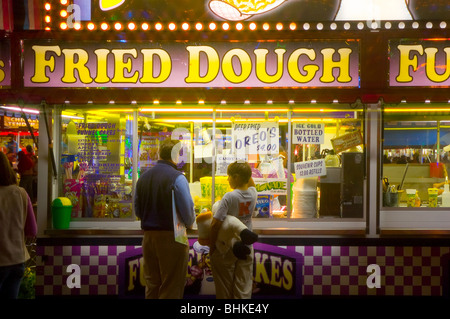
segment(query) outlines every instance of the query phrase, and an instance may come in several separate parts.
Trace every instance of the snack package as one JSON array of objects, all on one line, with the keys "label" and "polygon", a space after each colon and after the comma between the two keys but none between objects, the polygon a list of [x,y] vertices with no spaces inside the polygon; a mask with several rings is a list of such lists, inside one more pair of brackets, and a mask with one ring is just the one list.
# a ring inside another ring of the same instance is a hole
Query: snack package
[{"label": "snack package", "polygon": [[62,196],[69,198],[72,203],[72,213],[71,217],[74,218],[83,217],[81,216],[82,208],[81,194],[82,186],[82,182],[78,180],[74,179],[66,179],[64,182],[63,191],[64,195]]},{"label": "snack package", "polygon": [[120,201],[118,205],[119,205],[119,212],[120,218],[126,218],[131,217],[132,213],[132,202],[130,201]]},{"label": "snack package", "polygon": [[266,218],[271,217],[271,206],[272,196],[270,195],[258,195],[256,204],[255,209],[255,217],[261,218]]},{"label": "snack package", "polygon": [[105,217],[106,209],[106,200],[105,195],[101,194],[97,195],[96,196],[95,194],[94,199],[93,216],[91,217],[98,218],[103,218]]}]

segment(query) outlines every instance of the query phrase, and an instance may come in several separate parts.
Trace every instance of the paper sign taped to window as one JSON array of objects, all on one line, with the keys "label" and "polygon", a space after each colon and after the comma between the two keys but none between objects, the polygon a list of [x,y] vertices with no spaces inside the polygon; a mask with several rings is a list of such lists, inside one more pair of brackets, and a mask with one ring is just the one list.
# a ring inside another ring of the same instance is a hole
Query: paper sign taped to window
[{"label": "paper sign taped to window", "polygon": [[357,130],[357,131],[345,134],[341,136],[331,139],[331,143],[336,154],[346,150],[357,146],[361,144],[363,144],[363,139],[360,130]]}]

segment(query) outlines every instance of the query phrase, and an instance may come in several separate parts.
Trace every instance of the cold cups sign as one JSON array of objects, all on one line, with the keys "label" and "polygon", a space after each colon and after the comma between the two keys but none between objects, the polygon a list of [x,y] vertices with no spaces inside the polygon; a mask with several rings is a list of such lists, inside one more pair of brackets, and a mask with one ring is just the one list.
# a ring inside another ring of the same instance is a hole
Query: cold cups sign
[{"label": "cold cups sign", "polygon": [[183,42],[90,42],[65,42],[50,40],[24,40],[23,46],[24,74],[24,86],[30,87],[219,87],[357,87],[359,83],[359,42],[355,40],[312,41],[304,42],[211,42],[202,44]]}]

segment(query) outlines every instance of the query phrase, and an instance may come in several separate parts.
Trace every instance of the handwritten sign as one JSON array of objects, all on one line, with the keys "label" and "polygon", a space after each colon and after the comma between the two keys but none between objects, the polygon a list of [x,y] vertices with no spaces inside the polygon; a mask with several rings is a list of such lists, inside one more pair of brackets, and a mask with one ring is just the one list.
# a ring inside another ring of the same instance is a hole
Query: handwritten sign
[{"label": "handwritten sign", "polygon": [[293,144],[324,144],[324,133],[325,125],[322,123],[294,123],[293,128]]},{"label": "handwritten sign", "polygon": [[360,130],[357,130],[357,131],[345,134],[336,138],[332,139],[331,138],[331,143],[336,153],[338,153],[359,145],[363,143],[363,139]]},{"label": "handwritten sign", "polygon": [[250,122],[248,123],[233,123],[232,130],[232,152],[235,154],[279,154],[279,129],[278,122]]},{"label": "handwritten sign", "polygon": [[302,162],[298,162],[294,163],[296,178],[303,178],[319,176],[323,176],[327,174],[326,170],[325,161],[324,159],[318,159],[320,160],[315,160]]}]

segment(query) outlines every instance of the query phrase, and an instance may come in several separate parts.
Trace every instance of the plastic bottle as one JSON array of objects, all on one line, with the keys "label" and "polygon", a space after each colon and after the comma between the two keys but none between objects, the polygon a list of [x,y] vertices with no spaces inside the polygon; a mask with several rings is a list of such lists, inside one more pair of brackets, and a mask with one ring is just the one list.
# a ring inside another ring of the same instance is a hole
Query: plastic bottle
[{"label": "plastic bottle", "polygon": [[450,184],[446,183],[444,185],[444,191],[441,196],[442,196],[442,203],[441,207],[450,207],[450,196],[449,185]]}]

